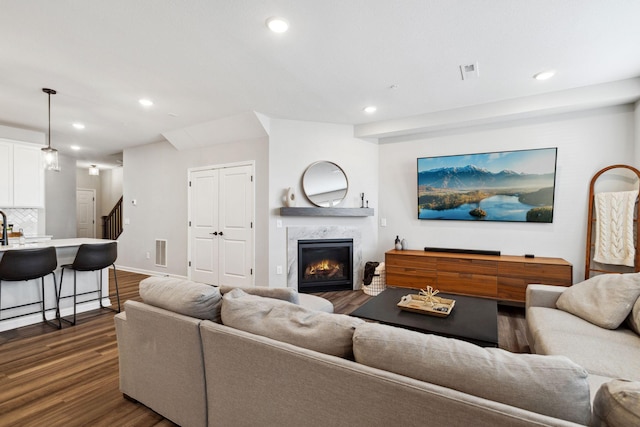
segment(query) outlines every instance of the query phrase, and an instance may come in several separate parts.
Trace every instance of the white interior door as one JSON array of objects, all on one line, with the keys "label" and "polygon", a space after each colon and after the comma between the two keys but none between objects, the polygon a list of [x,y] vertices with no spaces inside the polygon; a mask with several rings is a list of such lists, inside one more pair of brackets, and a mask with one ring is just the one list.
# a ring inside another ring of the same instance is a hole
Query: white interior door
[{"label": "white interior door", "polygon": [[190,172],[189,203],[190,226],[189,231],[189,275],[192,280],[218,285],[241,286],[253,286],[253,270],[254,266],[253,247],[253,210],[254,196],[251,165],[215,168]]},{"label": "white interior door", "polygon": [[220,275],[219,279],[221,284],[232,286],[247,286],[252,285],[253,251],[253,223],[253,195],[252,170],[251,166],[240,166],[232,168],[220,169],[220,193],[219,226],[220,232],[218,237],[221,248],[219,259]]},{"label": "white interior door", "polygon": [[216,238],[218,226],[218,201],[219,173],[215,170],[205,170],[191,173],[190,180],[190,243],[190,276],[192,280],[205,283],[218,284],[218,251]]},{"label": "white interior door", "polygon": [[76,193],[77,215],[77,238],[96,238],[96,233],[95,225],[96,219],[95,190],[91,189],[77,189]]}]

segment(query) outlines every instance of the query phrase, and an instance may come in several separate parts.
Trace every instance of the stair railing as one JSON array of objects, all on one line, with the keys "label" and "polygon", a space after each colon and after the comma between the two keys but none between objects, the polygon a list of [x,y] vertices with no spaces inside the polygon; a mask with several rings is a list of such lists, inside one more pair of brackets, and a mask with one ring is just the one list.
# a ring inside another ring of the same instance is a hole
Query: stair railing
[{"label": "stair railing", "polygon": [[102,217],[102,232],[103,239],[108,239],[115,240],[119,237],[123,230],[122,221],[122,211],[123,197],[121,197],[114,207],[107,216]]}]

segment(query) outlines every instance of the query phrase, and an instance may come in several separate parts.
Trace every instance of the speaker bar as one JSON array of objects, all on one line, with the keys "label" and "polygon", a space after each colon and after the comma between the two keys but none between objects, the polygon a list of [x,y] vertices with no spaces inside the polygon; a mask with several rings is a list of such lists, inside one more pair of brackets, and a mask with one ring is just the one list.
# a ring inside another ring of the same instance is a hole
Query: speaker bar
[{"label": "speaker bar", "polygon": [[486,250],[468,249],[446,248],[428,247],[424,247],[424,251],[429,252],[440,252],[453,253],[470,254],[485,255],[500,256],[502,252],[494,250]]}]

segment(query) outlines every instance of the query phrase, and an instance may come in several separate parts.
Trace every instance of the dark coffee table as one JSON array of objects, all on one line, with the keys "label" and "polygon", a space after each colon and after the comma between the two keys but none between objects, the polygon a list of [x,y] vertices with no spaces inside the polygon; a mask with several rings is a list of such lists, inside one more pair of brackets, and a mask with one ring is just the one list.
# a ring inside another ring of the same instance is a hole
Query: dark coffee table
[{"label": "dark coffee table", "polygon": [[494,300],[442,293],[437,296],[453,299],[457,302],[448,317],[438,317],[401,310],[397,305],[402,296],[409,294],[418,294],[419,290],[388,287],[383,291],[350,314],[354,316],[425,333],[431,333],[447,337],[456,338],[486,347],[498,347],[497,302]]}]

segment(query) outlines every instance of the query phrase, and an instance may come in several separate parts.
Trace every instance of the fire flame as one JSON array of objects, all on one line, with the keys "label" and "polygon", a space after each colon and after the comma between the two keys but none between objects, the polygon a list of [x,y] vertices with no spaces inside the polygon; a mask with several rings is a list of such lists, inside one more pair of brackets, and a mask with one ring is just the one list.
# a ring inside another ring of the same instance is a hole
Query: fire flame
[{"label": "fire flame", "polygon": [[305,278],[316,276],[331,277],[341,274],[343,268],[342,264],[328,259],[324,259],[313,264],[308,265],[305,271]]}]

